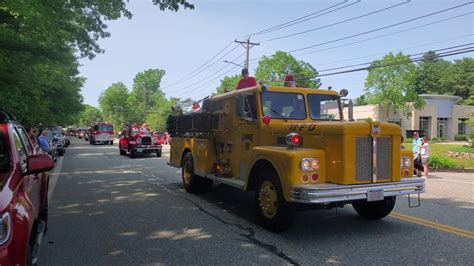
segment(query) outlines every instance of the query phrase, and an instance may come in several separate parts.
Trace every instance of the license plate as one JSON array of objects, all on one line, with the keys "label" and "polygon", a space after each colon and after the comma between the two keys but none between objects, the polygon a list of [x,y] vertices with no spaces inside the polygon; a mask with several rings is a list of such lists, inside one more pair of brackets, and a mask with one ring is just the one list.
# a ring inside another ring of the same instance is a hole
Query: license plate
[{"label": "license plate", "polygon": [[138,148],[137,151],[138,152],[140,153],[144,151],[143,150],[142,148]]},{"label": "license plate", "polygon": [[367,201],[380,201],[384,199],[384,193],[383,189],[370,189],[372,190],[368,190],[367,197]]}]

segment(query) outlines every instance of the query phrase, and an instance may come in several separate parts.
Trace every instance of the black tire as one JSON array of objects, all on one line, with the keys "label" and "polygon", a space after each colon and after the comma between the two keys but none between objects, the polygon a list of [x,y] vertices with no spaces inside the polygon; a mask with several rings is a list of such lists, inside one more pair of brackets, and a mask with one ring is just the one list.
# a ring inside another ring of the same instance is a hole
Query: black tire
[{"label": "black tire", "polygon": [[162,151],[163,150],[160,149],[156,150],[156,153],[157,157],[161,157],[162,155]]},{"label": "black tire", "polygon": [[[278,175],[274,169],[266,169],[257,173],[258,182],[255,199],[257,210],[257,216],[262,226],[268,230],[274,232],[280,232],[288,229],[291,225],[295,215],[295,209],[291,204],[284,199],[282,188]],[[272,200],[276,195],[276,200],[272,202]],[[272,198],[272,193],[275,193]]]},{"label": "black tire", "polygon": [[206,191],[212,187],[213,181],[209,179],[199,176],[194,173],[194,165],[193,158],[191,152],[189,152],[184,155],[182,165],[182,179],[183,185],[185,189],[188,193],[202,193]]},{"label": "black tire", "polygon": [[384,200],[380,201],[366,202],[368,201],[363,200],[352,203],[353,207],[360,216],[366,219],[371,220],[376,220],[381,219],[385,217],[390,214],[394,207],[396,202],[396,196],[392,196],[390,197],[385,197]]},{"label": "black tire", "polygon": [[130,158],[133,158],[131,159],[136,158],[136,150],[134,149],[130,149]]},{"label": "black tire", "polygon": [[63,156],[65,151],[64,150],[64,149],[58,151],[58,156]]},{"label": "black tire", "polygon": [[126,151],[122,150],[122,148],[120,144],[119,145],[119,149],[120,155],[125,155],[128,153]]},{"label": "black tire", "polygon": [[113,141],[111,141],[110,140],[109,145],[113,145]]}]

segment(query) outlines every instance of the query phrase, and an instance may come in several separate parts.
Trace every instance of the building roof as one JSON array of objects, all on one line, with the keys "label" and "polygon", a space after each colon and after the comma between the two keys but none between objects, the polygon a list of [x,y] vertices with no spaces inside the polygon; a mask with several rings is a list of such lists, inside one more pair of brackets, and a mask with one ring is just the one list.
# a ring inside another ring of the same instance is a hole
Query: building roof
[{"label": "building roof", "polygon": [[462,97],[450,95],[429,94],[421,94],[420,96],[425,99],[434,100],[444,100],[451,101],[455,103],[457,103],[462,100]]}]

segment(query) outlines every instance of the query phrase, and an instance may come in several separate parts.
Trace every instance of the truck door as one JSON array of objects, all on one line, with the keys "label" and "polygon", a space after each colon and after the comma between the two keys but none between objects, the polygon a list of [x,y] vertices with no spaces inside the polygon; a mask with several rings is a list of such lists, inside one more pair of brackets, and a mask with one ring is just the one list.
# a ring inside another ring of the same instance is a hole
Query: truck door
[{"label": "truck door", "polygon": [[258,137],[258,116],[256,93],[247,93],[238,95],[235,100],[235,108],[236,112],[235,121],[235,134],[234,147],[235,151],[233,153],[236,158],[231,161],[233,161],[232,168],[238,170],[237,172],[240,179],[244,179],[246,175],[251,162],[250,154],[250,150],[257,145]]}]

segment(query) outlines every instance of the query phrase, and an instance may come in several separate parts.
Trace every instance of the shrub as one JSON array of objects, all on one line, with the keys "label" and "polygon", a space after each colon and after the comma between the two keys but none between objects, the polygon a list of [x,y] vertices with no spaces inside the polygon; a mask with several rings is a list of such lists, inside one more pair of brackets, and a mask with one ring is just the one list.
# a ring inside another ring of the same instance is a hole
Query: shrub
[{"label": "shrub", "polygon": [[404,141],[404,143],[412,143],[413,142],[413,138],[406,138]]},{"label": "shrub", "polygon": [[430,156],[428,164],[429,166],[430,167],[434,169],[448,169],[455,168],[456,164],[455,163],[452,159],[446,157],[438,156]]},{"label": "shrub", "polygon": [[454,139],[457,141],[468,141],[468,139],[469,139],[467,135],[455,135]]},{"label": "shrub", "polygon": [[433,137],[431,140],[431,142],[437,142],[440,140],[436,137]]},{"label": "shrub", "polygon": [[441,137],[440,140],[442,141],[446,141],[447,139],[447,137]]}]

